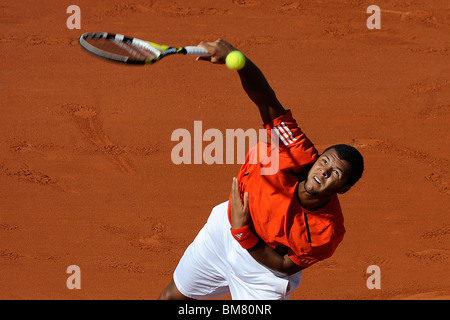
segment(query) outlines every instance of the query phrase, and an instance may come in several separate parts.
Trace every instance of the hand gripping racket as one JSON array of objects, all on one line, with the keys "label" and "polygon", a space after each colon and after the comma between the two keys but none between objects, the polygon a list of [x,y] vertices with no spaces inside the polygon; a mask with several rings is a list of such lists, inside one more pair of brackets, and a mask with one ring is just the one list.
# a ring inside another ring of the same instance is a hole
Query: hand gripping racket
[{"label": "hand gripping racket", "polygon": [[82,47],[92,53],[103,58],[125,63],[141,65],[152,64],[160,60],[166,56],[174,54],[180,54],[196,56],[211,56],[204,48],[196,46],[177,47],[172,47],[151,42],[135,38],[128,37],[120,34],[104,33],[86,33],[81,36],[79,42]]}]

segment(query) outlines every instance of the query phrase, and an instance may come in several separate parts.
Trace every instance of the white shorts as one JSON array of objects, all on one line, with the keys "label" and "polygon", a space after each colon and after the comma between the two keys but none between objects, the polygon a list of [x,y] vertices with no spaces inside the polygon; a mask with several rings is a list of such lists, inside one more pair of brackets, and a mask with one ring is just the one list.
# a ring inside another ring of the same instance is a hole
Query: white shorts
[{"label": "white shorts", "polygon": [[297,288],[300,282],[301,271],[291,276],[277,275],[271,270],[256,261],[231,235],[228,217],[228,201],[213,208],[210,217],[195,239],[186,250],[174,273],[174,282],[179,291],[187,297],[195,299],[214,299],[230,293],[233,299],[242,300],[253,300],[257,299],[268,300],[283,300],[289,298],[289,294]]}]

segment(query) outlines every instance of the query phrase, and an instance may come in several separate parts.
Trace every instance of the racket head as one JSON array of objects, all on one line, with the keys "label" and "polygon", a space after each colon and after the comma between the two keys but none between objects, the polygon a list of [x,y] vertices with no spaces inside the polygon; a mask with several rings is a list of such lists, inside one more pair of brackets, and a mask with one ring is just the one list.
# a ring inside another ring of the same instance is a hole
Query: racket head
[{"label": "racket head", "polygon": [[169,47],[135,38],[128,37],[121,34],[116,34],[104,32],[94,32],[81,35],[79,42],[82,47],[91,53],[103,58],[119,62],[131,64],[147,64],[157,62],[161,57],[161,53]]}]

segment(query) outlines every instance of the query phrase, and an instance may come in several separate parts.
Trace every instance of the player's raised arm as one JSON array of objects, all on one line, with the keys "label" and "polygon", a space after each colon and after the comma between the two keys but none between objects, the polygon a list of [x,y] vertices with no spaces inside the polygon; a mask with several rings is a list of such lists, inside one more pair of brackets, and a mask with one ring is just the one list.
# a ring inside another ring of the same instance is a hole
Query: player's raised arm
[{"label": "player's raised arm", "polygon": [[[238,71],[242,85],[244,89],[252,101],[258,106],[261,117],[264,123],[269,123],[274,119],[286,113],[286,111],[278,100],[274,92],[261,71],[250,59],[246,58],[246,62],[243,68]],[[230,44],[222,39],[219,39],[214,42],[202,42],[198,45],[205,48],[212,55],[209,57],[202,57],[198,60],[207,60],[215,63],[224,64],[227,56],[231,51],[238,50]]]}]

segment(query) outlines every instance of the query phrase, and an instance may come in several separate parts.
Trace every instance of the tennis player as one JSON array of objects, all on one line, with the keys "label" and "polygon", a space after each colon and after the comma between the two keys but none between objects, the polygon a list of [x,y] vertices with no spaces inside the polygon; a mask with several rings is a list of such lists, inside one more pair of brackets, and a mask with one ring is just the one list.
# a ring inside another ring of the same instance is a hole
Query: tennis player
[{"label": "tennis player", "polygon": [[[290,110],[284,109],[262,73],[252,61],[247,59],[245,67],[238,71],[243,88],[258,108],[266,129],[273,139],[278,139],[279,171],[270,175],[261,174],[266,158],[253,161],[260,153],[251,148],[237,176],[233,179],[229,200],[214,207],[204,227],[186,250],[174,272],[173,279],[160,295],[159,299],[214,299],[230,293],[233,299],[288,299],[290,294],[298,287],[303,269],[331,256],[344,237],[345,229],[338,194],[344,194],[361,178],[363,170],[363,158],[355,148],[347,145],[337,145],[327,148],[321,155],[299,127]],[[236,49],[230,44],[220,39],[214,42],[199,43],[212,55],[208,58],[198,58],[222,65],[228,53]]]}]

